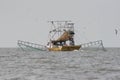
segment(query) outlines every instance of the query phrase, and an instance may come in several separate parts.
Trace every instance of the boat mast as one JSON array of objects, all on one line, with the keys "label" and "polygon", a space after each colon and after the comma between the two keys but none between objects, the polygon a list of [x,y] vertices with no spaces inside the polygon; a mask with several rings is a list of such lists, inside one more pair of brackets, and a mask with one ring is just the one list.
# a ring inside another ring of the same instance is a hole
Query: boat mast
[{"label": "boat mast", "polygon": [[50,37],[50,40],[56,40],[54,39],[60,37],[63,33],[64,31],[68,31],[69,30],[74,32],[74,23],[71,23],[71,21],[47,21],[50,22],[52,26],[51,25],[51,29],[49,33]]}]

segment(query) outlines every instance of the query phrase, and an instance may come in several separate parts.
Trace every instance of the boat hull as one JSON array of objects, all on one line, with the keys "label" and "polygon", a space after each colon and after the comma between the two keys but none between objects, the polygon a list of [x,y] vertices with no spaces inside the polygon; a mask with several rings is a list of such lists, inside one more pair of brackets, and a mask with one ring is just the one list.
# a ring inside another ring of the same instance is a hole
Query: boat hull
[{"label": "boat hull", "polygon": [[72,51],[79,50],[81,46],[82,45],[78,45],[74,46],[62,46],[58,47],[48,48],[50,52],[51,51]]}]

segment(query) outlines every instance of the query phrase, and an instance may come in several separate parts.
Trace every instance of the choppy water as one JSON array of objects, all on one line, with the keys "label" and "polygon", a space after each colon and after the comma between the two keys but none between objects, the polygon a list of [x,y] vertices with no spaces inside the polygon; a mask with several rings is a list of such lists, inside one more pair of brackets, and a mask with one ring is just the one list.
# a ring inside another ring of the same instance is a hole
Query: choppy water
[{"label": "choppy water", "polygon": [[2,49],[1,47],[0,52],[0,80],[120,80],[120,48],[115,48],[107,49],[107,51],[105,52],[101,50],[97,51],[88,50],[83,51],[65,52],[56,52],[38,51],[31,51],[23,52],[23,51],[19,49],[14,49],[6,48]]}]

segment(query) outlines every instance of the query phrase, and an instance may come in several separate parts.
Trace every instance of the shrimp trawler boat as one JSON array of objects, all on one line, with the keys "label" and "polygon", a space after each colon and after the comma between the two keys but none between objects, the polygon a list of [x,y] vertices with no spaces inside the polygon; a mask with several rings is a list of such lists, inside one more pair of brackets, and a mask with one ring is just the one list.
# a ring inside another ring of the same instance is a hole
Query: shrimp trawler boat
[{"label": "shrimp trawler boat", "polygon": [[28,50],[33,50],[48,51],[76,51],[80,49],[81,48],[83,49],[84,48],[93,46],[98,45],[99,47],[101,46],[103,50],[105,50],[103,44],[102,40],[92,41],[93,42],[84,43],[79,45],[75,45],[74,35],[75,35],[74,27],[74,23],[73,23],[70,21],[49,21],[51,25],[48,37],[49,38],[48,42],[46,46],[38,44],[25,41],[18,40],[17,44],[18,44],[19,47],[23,50],[30,49]]},{"label": "shrimp trawler boat", "polygon": [[47,45],[48,50],[51,51],[70,51],[79,50],[81,46],[82,45],[75,45],[74,36],[75,35],[74,28],[74,23],[71,23],[71,21],[48,21],[52,24],[51,29],[49,32],[49,41]]}]

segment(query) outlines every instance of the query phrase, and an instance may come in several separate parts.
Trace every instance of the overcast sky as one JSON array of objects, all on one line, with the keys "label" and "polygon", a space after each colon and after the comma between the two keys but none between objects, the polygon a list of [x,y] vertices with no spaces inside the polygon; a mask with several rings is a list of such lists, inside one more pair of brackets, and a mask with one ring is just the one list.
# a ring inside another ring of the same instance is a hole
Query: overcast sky
[{"label": "overcast sky", "polygon": [[17,40],[23,40],[33,42],[40,44],[46,45],[47,41],[48,41],[48,31],[50,28],[50,27],[47,21],[52,20],[70,20],[74,22],[76,24],[75,25],[76,37],[75,35],[76,44],[85,43],[90,41],[103,40],[105,48],[106,47],[120,47],[120,32],[118,32],[118,35],[115,35],[115,31],[114,33],[115,28],[119,27],[120,29],[120,0],[0,0],[0,47],[17,47]]}]

